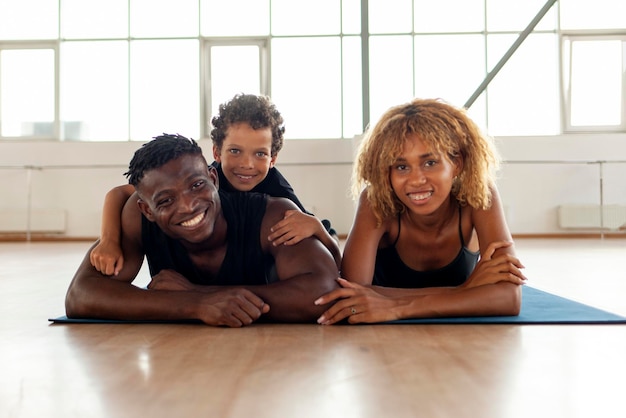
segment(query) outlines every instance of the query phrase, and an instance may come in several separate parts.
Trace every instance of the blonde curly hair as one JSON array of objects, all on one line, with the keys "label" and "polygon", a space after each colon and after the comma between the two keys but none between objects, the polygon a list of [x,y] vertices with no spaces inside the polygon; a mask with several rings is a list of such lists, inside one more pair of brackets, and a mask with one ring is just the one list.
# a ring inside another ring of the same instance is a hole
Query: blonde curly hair
[{"label": "blonde curly hair", "polygon": [[492,138],[484,135],[478,127],[469,117],[464,109],[457,108],[439,99],[415,99],[407,103],[393,107],[386,111],[375,125],[367,131],[359,147],[354,168],[352,182],[352,191],[356,197],[366,188],[367,198],[379,224],[390,217],[394,217],[403,212],[405,208],[393,191],[389,175],[391,167],[401,154],[408,136],[417,135],[434,152],[452,161],[460,158],[462,162],[462,169],[453,185],[451,193],[462,205],[469,205],[476,208],[485,209],[491,205],[491,188],[495,183],[495,174],[500,162]]}]

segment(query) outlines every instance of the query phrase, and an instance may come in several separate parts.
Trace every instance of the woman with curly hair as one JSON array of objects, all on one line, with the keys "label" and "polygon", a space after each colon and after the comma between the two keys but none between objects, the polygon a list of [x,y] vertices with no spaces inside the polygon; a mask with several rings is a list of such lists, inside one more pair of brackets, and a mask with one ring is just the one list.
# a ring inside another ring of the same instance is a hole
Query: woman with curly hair
[{"label": "woman with curly hair", "polygon": [[321,297],[316,303],[323,304],[336,301],[317,321],[322,324],[332,324],[347,318],[349,323],[380,322],[408,318],[465,316],[519,315],[521,300],[521,285],[527,280],[520,270],[524,267],[516,257],[495,184],[495,173],[499,161],[491,139],[483,134],[465,112],[440,100],[416,99],[408,103],[390,108],[367,133],[360,146],[353,174],[353,191],[359,198],[355,219],[344,249],[340,283],[342,288]]}]

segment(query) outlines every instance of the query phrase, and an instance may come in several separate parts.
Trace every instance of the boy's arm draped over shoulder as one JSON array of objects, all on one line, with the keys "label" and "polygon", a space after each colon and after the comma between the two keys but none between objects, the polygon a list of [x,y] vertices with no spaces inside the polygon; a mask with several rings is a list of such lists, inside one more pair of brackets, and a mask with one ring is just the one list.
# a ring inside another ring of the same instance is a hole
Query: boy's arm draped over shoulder
[{"label": "boy's arm draped over shoulder", "polygon": [[270,232],[270,228],[283,218],[285,211],[296,208],[292,201],[281,198],[268,198],[268,205],[261,229],[261,242],[265,251],[269,251],[274,258],[279,281],[265,286],[255,286],[251,289],[271,306],[268,317],[274,320],[289,322],[314,322],[328,306],[317,306],[313,302],[322,295],[337,288],[338,269],[333,257],[327,248],[317,239],[313,237],[306,238],[294,245],[285,245],[273,246],[266,238]]},{"label": "boy's arm draped over shoulder", "polygon": [[271,233],[268,238],[274,246],[285,245],[295,245],[303,239],[310,237],[317,237],[322,243],[331,253],[335,261],[338,269],[340,268],[342,255],[337,240],[331,236],[322,223],[315,215],[306,213],[299,210],[287,210],[284,215],[283,219],[271,228]]},{"label": "boy's arm draped over shoulder", "polygon": [[125,204],[135,191],[134,186],[129,184],[125,184],[112,189],[106,194],[103,209],[101,228],[101,236],[99,241],[91,251],[90,256],[90,261],[97,270],[107,275],[117,275],[123,266],[124,261],[121,249],[120,238],[121,240],[121,214]]}]

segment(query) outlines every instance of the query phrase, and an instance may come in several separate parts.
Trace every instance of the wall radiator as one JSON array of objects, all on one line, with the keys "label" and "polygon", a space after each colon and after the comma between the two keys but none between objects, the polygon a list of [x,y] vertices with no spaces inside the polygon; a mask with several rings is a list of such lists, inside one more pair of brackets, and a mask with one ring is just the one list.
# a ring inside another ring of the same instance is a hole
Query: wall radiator
[{"label": "wall radiator", "polygon": [[622,205],[604,205],[601,216],[601,205],[563,205],[558,207],[558,220],[560,228],[567,229],[601,228],[615,230],[626,229],[626,206]]},{"label": "wall radiator", "polygon": [[64,209],[32,209],[30,215],[30,223],[27,209],[16,209],[4,208],[0,210],[0,233],[23,233],[27,232],[42,233],[64,233],[66,230],[66,213]]}]

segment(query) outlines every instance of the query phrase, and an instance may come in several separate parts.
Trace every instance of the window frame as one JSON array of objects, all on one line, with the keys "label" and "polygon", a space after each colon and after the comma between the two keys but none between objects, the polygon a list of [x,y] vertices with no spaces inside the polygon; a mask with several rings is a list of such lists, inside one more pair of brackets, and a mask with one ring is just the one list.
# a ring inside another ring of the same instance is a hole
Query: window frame
[{"label": "window frame", "polygon": [[[561,83],[562,107],[562,134],[575,133],[621,133],[626,132],[626,31],[615,32],[613,31],[561,31],[560,39],[561,57],[561,72],[560,79]],[[572,56],[571,51],[573,44],[577,41],[621,41],[622,45],[622,61],[621,108],[620,114],[621,118],[619,125],[592,125],[588,126],[576,125],[572,125],[572,90],[571,86],[572,72]]]},{"label": "window frame", "polygon": [[[39,40],[28,40],[12,41],[9,40],[5,41],[0,41],[0,52],[7,50],[52,50],[54,57],[54,116],[52,134],[51,136],[30,135],[20,136],[2,136],[2,118],[0,118],[0,140],[41,141],[59,141],[61,137],[60,108],[60,58],[59,54],[60,44],[58,40],[43,41]],[[0,113],[3,105],[0,99]],[[2,77],[0,65],[0,78]],[[0,53],[0,61],[2,60]]]},{"label": "window frame", "polygon": [[201,91],[200,104],[201,120],[202,126],[200,131],[202,138],[209,138],[211,130],[211,112],[213,108],[212,97],[212,85],[210,77],[211,61],[211,47],[234,46],[257,46],[259,49],[259,58],[260,94],[271,96],[271,90],[270,51],[271,39],[268,35],[268,37],[242,37],[232,38],[200,37],[200,87]]}]

